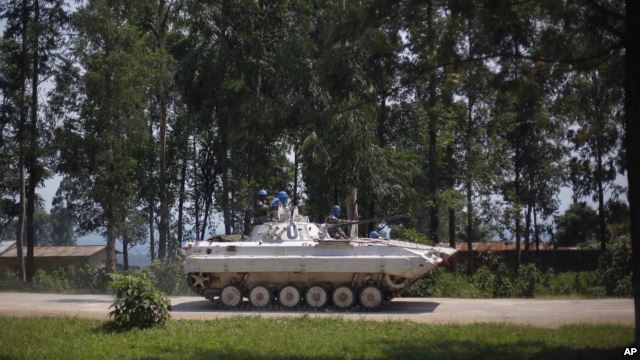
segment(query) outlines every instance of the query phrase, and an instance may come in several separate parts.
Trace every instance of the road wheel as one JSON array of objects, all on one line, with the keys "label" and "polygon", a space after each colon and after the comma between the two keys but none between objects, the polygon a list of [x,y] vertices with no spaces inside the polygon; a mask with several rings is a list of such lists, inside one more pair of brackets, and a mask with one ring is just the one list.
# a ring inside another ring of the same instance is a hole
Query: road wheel
[{"label": "road wheel", "polygon": [[198,291],[202,290],[206,288],[210,285],[211,281],[211,277],[210,274],[206,273],[191,273],[190,275],[189,273],[188,283],[190,287]]},{"label": "road wheel", "polygon": [[315,285],[311,287],[306,291],[305,296],[305,300],[308,305],[313,308],[321,308],[325,306],[327,302],[328,298],[327,291],[323,287]]},{"label": "road wheel", "polygon": [[278,295],[278,299],[281,305],[287,308],[292,308],[296,306],[300,303],[301,297],[300,291],[296,287],[292,285],[284,286],[280,291]]},{"label": "road wheel", "polygon": [[220,300],[224,306],[232,308],[238,306],[242,300],[242,294],[239,288],[233,285],[228,285],[222,289],[220,296]]},{"label": "road wheel", "polygon": [[374,286],[367,286],[362,288],[360,292],[359,297],[360,304],[363,308],[368,309],[372,309],[376,308],[381,305],[384,298],[382,293],[380,289]]},{"label": "road wheel", "polygon": [[252,305],[259,308],[267,306],[271,301],[271,294],[269,290],[263,286],[259,285],[252,288],[249,293],[249,299]]},{"label": "road wheel", "polygon": [[333,290],[332,298],[333,304],[339,309],[348,309],[353,305],[355,297],[354,296],[354,292],[349,287],[345,286],[340,286]]}]

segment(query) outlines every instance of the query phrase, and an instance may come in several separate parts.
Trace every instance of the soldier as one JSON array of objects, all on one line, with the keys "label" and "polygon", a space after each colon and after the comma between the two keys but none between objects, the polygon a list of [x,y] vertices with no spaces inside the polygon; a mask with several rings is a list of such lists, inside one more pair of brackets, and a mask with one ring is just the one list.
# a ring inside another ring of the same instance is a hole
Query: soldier
[{"label": "soldier", "polygon": [[379,232],[376,230],[372,230],[369,234],[369,238],[374,239],[378,239],[380,236]]},{"label": "soldier", "polygon": [[272,220],[277,221],[286,221],[290,220],[290,213],[289,209],[287,205],[288,195],[285,191],[280,191],[277,196],[277,198],[274,198],[271,202],[271,214]]},{"label": "soldier", "polygon": [[340,219],[341,213],[341,209],[339,205],[335,205],[331,208],[330,215],[326,220],[328,234],[333,238],[338,239],[347,239],[348,237],[340,225],[343,224],[348,223],[348,221],[342,220]]},{"label": "soldier", "polygon": [[269,221],[269,206],[266,201],[267,191],[262,189],[257,192],[257,199],[254,205],[254,224],[258,225],[263,223]]}]

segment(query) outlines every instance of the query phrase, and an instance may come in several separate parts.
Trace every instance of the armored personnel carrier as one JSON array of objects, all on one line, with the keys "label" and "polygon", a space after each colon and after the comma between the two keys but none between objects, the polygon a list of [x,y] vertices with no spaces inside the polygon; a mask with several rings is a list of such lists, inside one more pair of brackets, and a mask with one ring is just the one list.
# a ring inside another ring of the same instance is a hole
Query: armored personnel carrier
[{"label": "armored personnel carrier", "polygon": [[310,223],[307,217],[299,215],[294,207],[290,216],[287,212],[285,220],[268,222],[255,226],[249,237],[231,236],[218,236],[205,241],[188,243],[185,248],[185,270],[188,274],[187,281],[192,290],[217,304],[230,308],[249,306],[262,308],[278,306],[287,309],[305,306],[314,309],[329,307],[342,310],[358,307],[362,309],[374,309],[380,306],[427,273],[449,256],[455,253],[454,249],[428,246],[402,241],[363,238],[355,239],[334,239],[329,236],[327,229],[331,225]]}]

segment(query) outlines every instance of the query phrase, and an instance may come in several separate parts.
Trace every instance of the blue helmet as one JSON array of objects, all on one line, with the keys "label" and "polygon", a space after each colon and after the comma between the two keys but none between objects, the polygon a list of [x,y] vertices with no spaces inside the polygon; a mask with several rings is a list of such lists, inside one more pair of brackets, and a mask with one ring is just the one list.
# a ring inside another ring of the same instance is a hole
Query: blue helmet
[{"label": "blue helmet", "polygon": [[267,195],[267,191],[263,189],[262,189],[257,192],[257,196],[262,197],[268,196]]},{"label": "blue helmet", "polygon": [[372,230],[369,234],[369,238],[376,239],[380,237],[380,235],[378,231],[374,230]]},{"label": "blue helmet", "polygon": [[279,205],[280,204],[280,200],[278,198],[274,198],[274,200],[273,198],[270,204],[271,207],[275,207]]},{"label": "blue helmet", "polygon": [[284,191],[280,191],[277,196],[280,201],[280,203],[284,205],[287,202],[288,198],[288,194]]},{"label": "blue helmet", "polygon": [[337,218],[339,218],[341,215],[341,208],[339,205],[335,205],[331,208],[330,215]]}]

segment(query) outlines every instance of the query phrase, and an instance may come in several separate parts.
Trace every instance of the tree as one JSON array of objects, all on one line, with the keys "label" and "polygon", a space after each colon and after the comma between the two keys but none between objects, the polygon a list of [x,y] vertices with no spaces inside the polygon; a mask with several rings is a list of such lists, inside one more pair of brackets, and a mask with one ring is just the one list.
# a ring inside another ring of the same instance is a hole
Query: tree
[{"label": "tree", "polygon": [[578,126],[576,130],[570,130],[568,136],[574,155],[571,160],[570,167],[570,180],[573,188],[574,198],[591,197],[598,205],[598,222],[599,226],[598,235],[601,249],[605,251],[608,238],[606,223],[605,195],[610,192],[614,197],[623,190],[614,182],[621,166],[617,157],[621,143],[622,121],[622,108],[623,88],[617,59],[605,63],[592,71],[576,74],[572,80],[570,92],[571,101],[579,103],[572,107],[572,117]]},{"label": "tree", "polygon": [[596,238],[597,222],[598,217],[595,211],[584,202],[578,202],[572,204],[565,212],[564,214],[556,218],[556,231],[555,238],[559,246],[575,246],[584,244]]},{"label": "tree", "polygon": [[149,59],[141,32],[127,20],[132,11],[127,2],[95,0],[89,2],[74,14],[73,23],[75,30],[82,35],[73,45],[73,56],[85,72],[80,72],[78,67],[70,66],[68,77],[59,77],[57,93],[57,107],[64,115],[64,125],[57,130],[56,136],[60,154],[59,170],[68,176],[70,189],[69,196],[79,228],[83,231],[104,230],[107,241],[107,269],[115,272],[115,242],[122,219],[122,214],[130,213],[137,190],[135,179],[135,170],[138,166],[144,145],[148,138],[144,120],[145,90],[147,86]]}]

